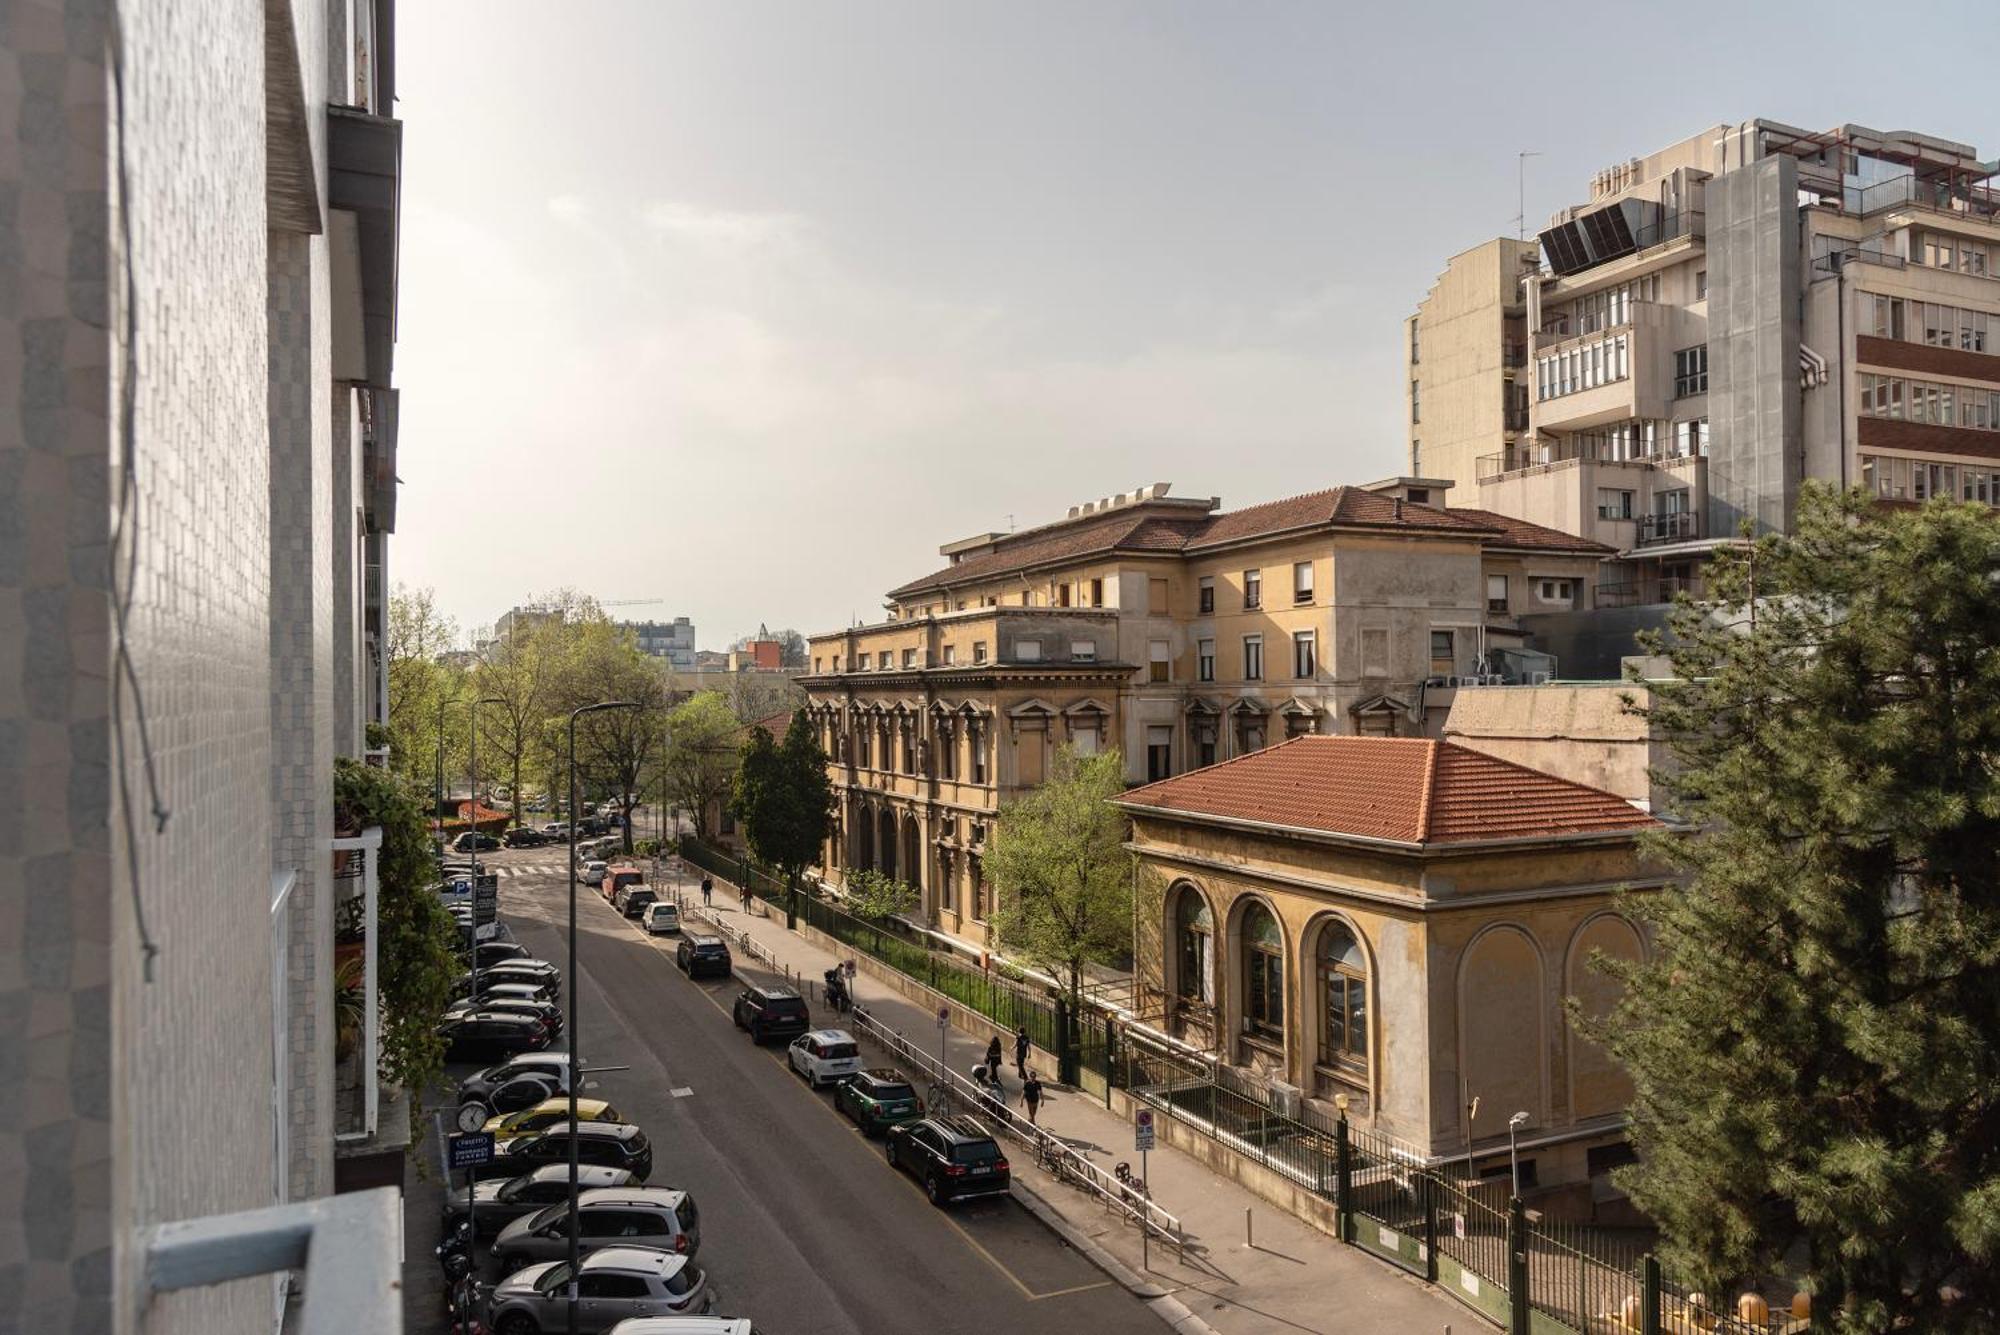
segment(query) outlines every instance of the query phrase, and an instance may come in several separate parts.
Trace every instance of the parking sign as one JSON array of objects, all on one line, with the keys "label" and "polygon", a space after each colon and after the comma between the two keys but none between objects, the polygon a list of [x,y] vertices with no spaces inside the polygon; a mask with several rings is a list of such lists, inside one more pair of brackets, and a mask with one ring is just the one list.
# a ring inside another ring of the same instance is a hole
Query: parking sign
[{"label": "parking sign", "polygon": [[1141,1108],[1135,1111],[1134,1130],[1134,1148],[1136,1152],[1147,1152],[1155,1146],[1155,1115],[1152,1109]]}]

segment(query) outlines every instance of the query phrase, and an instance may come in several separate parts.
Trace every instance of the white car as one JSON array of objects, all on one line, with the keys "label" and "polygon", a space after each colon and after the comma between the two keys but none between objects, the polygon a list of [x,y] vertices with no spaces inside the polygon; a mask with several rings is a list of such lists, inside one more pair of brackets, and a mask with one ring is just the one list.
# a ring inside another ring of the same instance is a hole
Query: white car
[{"label": "white car", "polygon": [[861,1071],[863,1064],[856,1040],[845,1030],[814,1030],[793,1041],[788,1050],[789,1061],[795,1071],[804,1076],[813,1088],[844,1079]]},{"label": "white car", "polygon": [[682,928],[679,905],[669,902],[655,902],[645,909],[644,924],[648,933],[653,935],[678,934]]},{"label": "white car", "polygon": [[607,1335],[761,1335],[748,1318],[692,1317],[638,1317],[623,1319]]},{"label": "white car", "polygon": [[582,883],[593,886],[601,885],[608,871],[608,864],[601,860],[592,860],[585,863],[580,873],[580,879]]},{"label": "white car", "polygon": [[[645,1247],[611,1246],[584,1256],[579,1265],[578,1288],[592,1329],[604,1329],[624,1318],[707,1313],[716,1301],[703,1271],[686,1256]],[[566,1260],[535,1263],[515,1272],[492,1290],[487,1323],[495,1330],[508,1333],[558,1330],[564,1326],[570,1269]]]}]

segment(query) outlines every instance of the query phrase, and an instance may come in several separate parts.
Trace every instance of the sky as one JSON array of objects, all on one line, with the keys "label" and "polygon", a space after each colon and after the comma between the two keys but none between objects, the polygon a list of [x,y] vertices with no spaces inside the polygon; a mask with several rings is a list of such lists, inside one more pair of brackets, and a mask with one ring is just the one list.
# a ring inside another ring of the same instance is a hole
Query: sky
[{"label": "sky", "polygon": [[1951,137],[2000,156],[1989,79],[1973,56],[2000,38],[2000,9],[1989,4],[1624,6],[1027,0],[423,1],[398,6],[398,115],[405,121],[398,347],[401,494],[391,580],[428,588],[467,632],[541,591],[574,586],[633,619],[690,616],[706,649],[767,626],[816,633],[880,617],[883,591],[939,566],[941,542],[1058,519],[1071,504],[1158,481],[1236,507],[1403,470],[1402,325],[1451,255],[1516,230],[1518,152],[1523,151],[1529,232],[1586,194],[1592,172],[1726,122],[1761,116],[1817,130],[1847,122]]}]

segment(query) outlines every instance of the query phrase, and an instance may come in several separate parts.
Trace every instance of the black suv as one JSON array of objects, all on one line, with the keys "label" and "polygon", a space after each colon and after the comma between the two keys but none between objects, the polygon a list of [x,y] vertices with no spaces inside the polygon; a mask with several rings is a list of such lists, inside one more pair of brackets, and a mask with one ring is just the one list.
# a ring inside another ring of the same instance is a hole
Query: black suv
[{"label": "black suv", "polygon": [[791,987],[752,985],[744,990],[735,1001],[732,1016],[737,1026],[748,1031],[754,1041],[761,1044],[771,1039],[795,1037],[805,1033],[811,1028],[810,1014],[803,998]]},{"label": "black suv", "polygon": [[651,1144],[641,1129],[626,1123],[584,1122],[576,1124],[560,1123],[544,1131],[518,1137],[496,1148],[492,1172],[514,1174],[526,1173],[543,1164],[568,1161],[570,1137],[575,1134],[579,1163],[623,1169],[642,1184],[649,1176],[654,1162]]},{"label": "black suv", "polygon": [[678,944],[675,957],[677,965],[692,978],[704,974],[712,974],[726,978],[730,976],[732,969],[732,959],[726,943],[718,936],[699,934],[685,934]]},{"label": "black suv", "polygon": [[635,887],[628,892],[620,908],[623,916],[629,919],[639,919],[643,917],[646,908],[658,900],[657,892],[641,887]]},{"label": "black suv", "polygon": [[437,1028],[438,1035],[445,1042],[448,1060],[477,1060],[509,1056],[517,1052],[538,1050],[547,1046],[554,1036],[550,1026],[541,1019],[528,1015],[474,1009],[452,1013]]},{"label": "black suv", "polygon": [[939,1206],[968,1197],[1007,1193],[1010,1185],[1010,1165],[992,1137],[973,1117],[932,1117],[890,1127],[887,1136],[886,1156],[891,1166],[911,1172],[922,1183],[929,1201]]},{"label": "black suv", "polygon": [[504,837],[507,848],[529,848],[545,846],[550,840],[548,835],[531,827],[523,826],[508,830]]},{"label": "black suv", "polygon": [[495,836],[467,831],[456,837],[451,846],[454,851],[462,853],[476,851],[482,852],[497,851],[501,848],[501,841]]}]

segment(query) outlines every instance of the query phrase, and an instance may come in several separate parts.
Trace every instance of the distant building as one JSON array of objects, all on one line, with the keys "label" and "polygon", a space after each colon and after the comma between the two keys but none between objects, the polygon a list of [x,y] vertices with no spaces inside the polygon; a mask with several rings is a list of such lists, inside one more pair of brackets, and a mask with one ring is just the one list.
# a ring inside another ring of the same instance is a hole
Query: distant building
[{"label": "distant building", "polygon": [[564,618],[561,610],[528,606],[516,606],[495,621],[492,638],[496,640],[505,639],[517,632],[553,621],[560,621]]},{"label": "distant building", "polygon": [[768,639],[748,639],[729,652],[728,659],[730,670],[739,671],[747,669],[765,671],[779,671],[782,664],[782,646],[779,641]]},{"label": "distant building", "polygon": [[688,617],[682,616],[669,621],[630,621],[619,624],[634,635],[637,646],[642,653],[667,660],[670,666],[678,670],[692,670],[696,665],[697,656],[695,627]]}]

